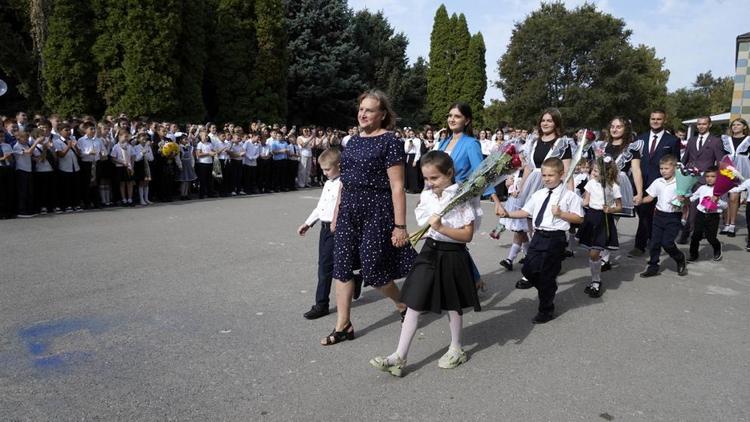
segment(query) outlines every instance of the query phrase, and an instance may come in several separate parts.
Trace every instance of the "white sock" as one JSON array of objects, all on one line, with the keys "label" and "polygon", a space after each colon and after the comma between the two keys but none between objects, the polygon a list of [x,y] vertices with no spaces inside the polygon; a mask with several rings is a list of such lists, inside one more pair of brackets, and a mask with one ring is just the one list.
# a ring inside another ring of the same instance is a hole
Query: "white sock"
[{"label": "white sock", "polygon": [[456,311],[448,311],[450,331],[451,331],[451,342],[450,347],[456,349],[461,349],[462,316]]},{"label": "white sock", "polygon": [[146,203],[150,203],[149,199],[148,201],[149,191],[149,185],[146,185],[144,188],[144,198]]},{"label": "white sock", "polygon": [[139,199],[141,205],[145,205],[146,203],[144,197],[144,187],[140,186],[138,187]]},{"label": "white sock", "polygon": [[590,261],[590,268],[592,277],[592,281],[596,282],[600,282],[601,267],[601,263],[598,261]]},{"label": "white sock", "polygon": [[605,262],[609,262],[610,258],[610,251],[605,249],[606,250],[602,250],[600,254],[601,261]]},{"label": "white sock", "polygon": [[406,361],[411,342],[416,332],[419,314],[419,312],[407,307],[407,311],[403,322],[401,326],[401,331],[398,346],[396,352],[387,358],[389,364],[395,363],[395,358],[398,357]]},{"label": "white sock", "polygon": [[526,242],[522,243],[521,247],[524,253],[524,256],[528,255],[529,243],[527,240]]},{"label": "white sock", "polygon": [[521,249],[521,245],[519,245],[515,243],[513,243],[510,248],[507,259],[512,262],[515,260]]}]

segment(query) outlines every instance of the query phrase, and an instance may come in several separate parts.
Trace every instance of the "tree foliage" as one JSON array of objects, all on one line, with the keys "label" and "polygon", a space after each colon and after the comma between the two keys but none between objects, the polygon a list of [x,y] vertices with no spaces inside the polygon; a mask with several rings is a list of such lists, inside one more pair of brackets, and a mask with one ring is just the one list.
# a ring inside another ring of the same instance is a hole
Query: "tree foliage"
[{"label": "tree foliage", "polygon": [[88,3],[72,0],[57,0],[52,9],[42,54],[43,58],[42,74],[45,81],[44,99],[47,107],[53,112],[65,115],[101,112],[96,91],[96,80],[91,76],[95,74],[96,68],[91,56],[94,34],[92,25],[85,24],[93,21],[93,13]]},{"label": "tree foliage", "polygon": [[656,58],[653,50],[644,46],[633,47],[629,41],[632,32],[624,28],[626,22],[599,11],[589,3],[568,11],[562,3],[543,3],[540,8],[515,26],[508,49],[499,61],[499,80],[497,84],[505,96],[514,124],[531,125],[545,107],[558,107],[562,112],[566,125],[572,127],[602,127],[615,115],[621,114],[630,117],[636,126],[645,125],[651,108],[665,105],[668,73],[663,67],[663,60]]},{"label": "tree foliage", "polygon": [[398,113],[402,120],[403,126],[417,127],[429,123],[431,117],[426,103],[427,93],[427,78],[428,66],[424,58],[418,57],[415,63],[408,67],[403,83],[403,92],[400,98]]},{"label": "tree foliage", "polygon": [[702,116],[708,116],[723,113],[730,111],[734,84],[734,79],[730,76],[715,78],[709,70],[708,72],[697,75],[695,81],[690,88],[682,88],[668,95],[669,122],[672,127],[677,128],[682,126],[682,121]]},{"label": "tree foliage", "polygon": [[284,23],[285,15],[285,6],[282,0],[255,0],[255,14],[257,18],[256,31],[258,54],[256,62],[256,80],[264,83],[257,85],[254,108],[258,118],[267,121],[280,121],[286,118],[287,112],[287,86],[286,82],[287,64],[287,53],[286,49],[287,39],[286,27]]},{"label": "tree foliage", "polygon": [[9,90],[0,102],[0,112],[9,114],[21,109],[42,109],[41,89],[38,79],[38,63],[35,58],[33,43],[30,33],[30,20],[26,0],[6,0],[0,3],[0,77],[9,85]]},{"label": "tree foliage", "polygon": [[466,62],[470,64],[465,73],[463,79],[461,86],[461,92],[458,98],[466,102],[471,106],[475,119],[475,127],[481,127],[483,123],[483,118],[484,98],[487,87],[487,81],[485,57],[486,50],[483,35],[479,32],[471,37],[467,52]]},{"label": "tree foliage", "polygon": [[359,62],[360,50],[353,40],[353,29],[350,23],[353,14],[344,0],[297,0],[288,2],[287,27],[289,31],[288,55],[289,61],[287,82],[288,96],[289,120],[294,123],[315,122],[325,125],[339,125],[343,122],[350,124],[355,120],[355,102],[357,97],[366,87],[357,67]]},{"label": "tree foliage", "polygon": [[427,102],[431,117],[432,122],[443,122],[447,108],[451,100],[449,97],[449,74],[452,63],[451,36],[451,22],[446,8],[442,4],[437,10],[435,16],[430,41],[429,66],[427,73]]}]

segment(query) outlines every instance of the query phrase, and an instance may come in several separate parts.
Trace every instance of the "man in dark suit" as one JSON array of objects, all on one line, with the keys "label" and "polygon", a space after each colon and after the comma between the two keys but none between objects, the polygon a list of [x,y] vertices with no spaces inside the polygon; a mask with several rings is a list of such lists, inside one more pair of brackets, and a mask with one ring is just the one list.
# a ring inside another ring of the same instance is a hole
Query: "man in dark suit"
[{"label": "man in dark suit", "polygon": [[[640,134],[638,139],[643,141],[643,146],[641,152],[641,168],[644,190],[650,186],[653,181],[660,177],[659,164],[660,159],[666,155],[672,155],[678,159],[680,151],[680,140],[663,129],[666,118],[666,112],[662,110],[654,110],[650,115],[649,123],[650,131]],[[627,254],[632,257],[642,256],[648,244],[651,234],[652,221],[656,203],[640,204],[641,197],[635,197],[638,220],[638,225],[634,248]]]},{"label": "man in dark suit", "polygon": [[[706,171],[708,167],[717,165],[725,154],[722,141],[719,137],[710,134],[711,120],[709,116],[702,116],[697,119],[696,125],[697,129],[697,134],[690,138],[683,156],[681,162],[691,167],[695,167],[702,173]],[[688,224],[685,226],[677,243],[682,244],[687,244],[694,222],[697,210],[697,202],[692,202],[689,206],[689,213]],[[696,188],[704,182],[702,178]]]}]

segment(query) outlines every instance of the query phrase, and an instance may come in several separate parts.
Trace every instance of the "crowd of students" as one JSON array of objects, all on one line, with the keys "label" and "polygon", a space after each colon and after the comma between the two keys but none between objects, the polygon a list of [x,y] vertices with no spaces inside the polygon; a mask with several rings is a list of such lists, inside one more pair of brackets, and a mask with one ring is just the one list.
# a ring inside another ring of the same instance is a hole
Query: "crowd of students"
[{"label": "crowd of students", "polygon": [[70,212],[114,206],[146,206],[154,202],[171,202],[178,197],[183,200],[198,198],[284,192],[312,186],[321,186],[325,180],[318,158],[326,149],[343,147],[356,129],[351,127],[348,133],[329,128],[311,127],[298,128],[252,122],[247,127],[228,123],[221,130],[214,124],[180,126],[176,123],[129,119],[126,115],[104,117],[99,123],[91,116],[66,120],[56,115],[27,117],[26,113],[20,112],[13,118],[1,116],[4,125],[0,129],[0,219],[26,218],[44,214]]}]

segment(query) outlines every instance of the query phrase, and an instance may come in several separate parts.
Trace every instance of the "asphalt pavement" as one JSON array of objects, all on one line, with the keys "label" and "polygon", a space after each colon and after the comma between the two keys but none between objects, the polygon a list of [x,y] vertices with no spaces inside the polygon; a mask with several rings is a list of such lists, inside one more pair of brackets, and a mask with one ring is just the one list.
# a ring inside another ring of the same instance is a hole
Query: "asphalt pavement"
[{"label": "asphalt pavement", "polygon": [[[446,315],[423,315],[409,357],[406,375],[399,379],[370,367],[368,359],[395,351],[401,324],[392,303],[368,287],[353,308],[352,321],[358,338],[328,348],[317,344],[334,326],[335,314],[310,322],[301,317],[315,301],[318,227],[301,239],[295,231],[316,204],[319,188],[282,194],[184,202],[138,208],[104,210],[0,222],[0,421],[90,420],[395,421],[452,420],[489,421],[750,421],[750,254],[744,250],[746,229],[735,239],[719,236],[725,244],[724,261],[711,262],[710,246],[704,245],[701,261],[688,265],[689,276],[679,277],[668,257],[661,276],[644,280],[637,275],[645,268],[645,258],[628,258],[636,221],[629,218],[619,221],[621,251],[613,255],[614,270],[602,274],[606,292],[596,300],[582,293],[590,275],[584,250],[564,262],[556,300],[558,319],[540,326],[530,323],[536,311],[536,290],[514,290],[520,269],[508,273],[498,265],[510,245],[507,233],[497,242],[486,235],[495,225],[491,203],[484,203],[485,219],[470,249],[488,287],[481,295],[483,311],[465,313],[464,346],[470,360],[452,371],[436,367],[450,340]],[[409,227],[413,230],[416,195],[409,195]]]}]

